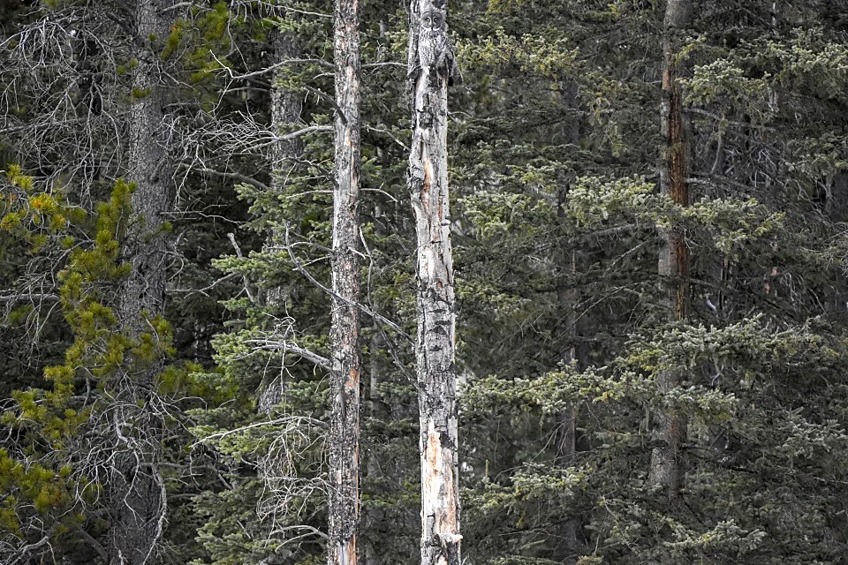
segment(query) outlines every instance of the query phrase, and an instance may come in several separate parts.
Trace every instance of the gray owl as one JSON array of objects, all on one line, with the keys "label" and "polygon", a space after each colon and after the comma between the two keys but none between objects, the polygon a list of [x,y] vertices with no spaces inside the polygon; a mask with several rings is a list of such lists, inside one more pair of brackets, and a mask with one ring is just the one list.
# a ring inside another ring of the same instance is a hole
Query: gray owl
[{"label": "gray owl", "polygon": [[446,14],[441,5],[434,3],[427,6],[422,12],[419,21],[418,62],[418,68],[412,71],[417,75],[422,69],[426,68],[442,77],[447,77],[449,85],[460,82],[461,78],[455,61],[454,50],[446,29]]}]

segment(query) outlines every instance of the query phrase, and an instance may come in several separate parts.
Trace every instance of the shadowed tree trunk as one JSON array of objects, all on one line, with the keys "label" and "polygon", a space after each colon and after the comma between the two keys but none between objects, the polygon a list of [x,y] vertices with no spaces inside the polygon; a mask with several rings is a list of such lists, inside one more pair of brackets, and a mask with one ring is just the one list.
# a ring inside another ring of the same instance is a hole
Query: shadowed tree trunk
[{"label": "shadowed tree trunk", "polygon": [[[275,194],[282,194],[287,186],[289,176],[293,174],[302,151],[301,143],[298,138],[285,139],[286,128],[300,121],[302,108],[301,94],[282,85],[287,71],[282,65],[273,74],[271,93],[271,131],[279,137],[271,147],[269,157],[271,173],[270,189]],[[260,413],[267,414],[281,401],[284,387],[281,372],[266,371],[263,375],[257,393],[257,408]],[[274,50],[274,63],[278,64],[298,57],[300,52],[292,37],[282,30],[276,30],[272,39]],[[263,298],[265,306],[273,309],[275,313],[284,309],[288,289],[278,286],[267,290]],[[282,248],[285,244],[285,236],[278,227],[269,233],[266,245],[269,249]]]},{"label": "shadowed tree trunk", "polygon": [[[164,313],[167,252],[164,227],[165,217],[173,208],[172,165],[166,150],[168,136],[163,123],[169,96],[160,67],[159,47],[170,32],[170,24],[162,10],[171,5],[170,0],[138,0],[135,6],[135,44],[139,52],[138,63],[133,76],[133,96],[130,114],[128,176],[137,185],[131,201],[132,211],[122,252],[132,269],[121,290],[117,312],[123,333],[132,341],[143,340],[147,334],[157,344],[160,337],[151,322]],[[153,363],[130,354],[122,369],[109,385],[111,425],[114,433],[112,473],[106,482],[110,509],[109,550],[110,563],[134,565],[152,562],[163,533],[166,508],[165,485],[159,471],[164,430],[165,409],[157,395],[155,378],[163,366],[162,356]]]},{"label": "shadowed tree trunk", "polygon": [[359,350],[360,318],[359,314],[360,286],[358,252],[359,240],[360,130],[359,0],[336,0],[334,41],[336,110],[335,123],[335,179],[332,254],[332,279],[333,297],[331,335],[332,370],[331,379],[331,409],[329,476],[329,534],[327,558],[328,565],[353,565],[357,563],[357,531],[360,514],[359,487],[360,470],[359,429],[361,360]]},{"label": "shadowed tree trunk", "polygon": [[454,296],[447,169],[447,89],[454,70],[453,55],[447,33],[445,0],[411,0],[410,10],[409,76],[411,95],[413,132],[408,177],[417,233],[417,290],[418,330],[416,344],[417,374],[419,398],[421,473],[421,565],[458,565],[460,561],[458,478],[458,458],[455,357],[455,300]]},{"label": "shadowed tree trunk", "polygon": [[[586,250],[579,250],[573,245],[563,246],[557,252],[560,274],[557,292],[558,303],[562,313],[561,319],[564,326],[559,330],[570,341],[569,348],[563,354],[563,363],[575,363],[580,370],[584,370],[588,364],[588,351],[586,345],[579,341],[581,332],[578,310],[581,299],[581,290],[577,285],[578,272],[584,268]],[[556,463],[563,467],[575,466],[577,462],[577,420],[580,410],[579,403],[566,408],[561,414],[556,439]],[[564,521],[562,528],[562,542],[567,548],[566,564],[571,565],[577,562],[577,545],[578,531],[581,525],[579,517],[572,517]],[[562,133],[567,142],[575,146],[579,145],[580,140],[578,119],[571,119],[562,127]],[[578,106],[577,93],[577,85],[570,80],[563,84],[564,100],[568,108],[576,110]],[[561,221],[565,222],[565,209],[569,183],[565,183],[557,197],[557,214]]]},{"label": "shadowed tree trunk", "polygon": [[[683,111],[682,93],[679,81],[682,64],[676,60],[679,35],[689,24],[692,10],[690,0],[668,0],[665,14],[663,44],[664,65],[662,82],[661,127],[665,141],[660,169],[661,191],[679,206],[689,206],[688,182],[689,170],[688,127]],[[668,409],[656,416],[655,446],[652,452],[648,481],[651,485],[664,487],[670,499],[676,499],[682,487],[684,471],[681,449],[687,434],[687,421],[685,415],[673,409]],[[678,225],[673,225],[663,234],[664,242],[659,259],[659,275],[667,290],[667,302],[673,321],[683,321],[687,318],[688,302],[688,267],[689,261],[684,229]],[[664,395],[680,385],[680,375],[673,371],[663,371],[657,377],[659,389]]]}]

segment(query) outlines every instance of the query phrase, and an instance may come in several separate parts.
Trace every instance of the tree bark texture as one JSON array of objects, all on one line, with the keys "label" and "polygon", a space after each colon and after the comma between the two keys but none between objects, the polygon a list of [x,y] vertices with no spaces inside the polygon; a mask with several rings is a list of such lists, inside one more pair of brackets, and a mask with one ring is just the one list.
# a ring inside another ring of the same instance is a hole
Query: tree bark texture
[{"label": "tree bark texture", "polygon": [[[661,126],[664,139],[663,155],[660,171],[661,190],[678,206],[688,206],[689,146],[688,124],[683,111],[682,91],[679,82],[682,64],[676,61],[678,36],[689,24],[692,11],[691,0],[668,0],[665,15],[663,45],[664,65],[662,83]],[[687,434],[687,420],[685,415],[672,409],[656,415],[655,446],[652,452],[649,476],[650,484],[665,488],[670,499],[676,499],[682,487],[684,471],[681,449]],[[668,307],[673,321],[683,321],[687,318],[688,302],[688,271],[689,260],[684,228],[673,224],[663,235],[664,240],[659,259],[659,275],[666,287]],[[658,387],[664,395],[680,385],[680,375],[673,371],[663,371],[657,375]]]},{"label": "tree bark texture", "polygon": [[453,67],[453,56],[445,25],[446,5],[440,0],[412,0],[410,6],[409,76],[411,95],[413,129],[408,179],[416,225],[417,243],[417,293],[418,327],[416,350],[419,399],[421,474],[421,565],[460,565],[458,477],[458,449],[455,358],[455,304],[451,245],[447,161],[447,90]]},{"label": "tree bark texture", "polygon": [[331,378],[331,411],[329,475],[330,481],[329,516],[329,534],[327,559],[328,565],[352,565],[357,563],[357,531],[360,515],[359,486],[360,472],[359,427],[361,360],[359,350],[360,317],[359,313],[360,289],[358,252],[359,244],[360,130],[360,81],[359,0],[336,0],[334,41],[336,113],[335,120],[335,179],[332,254],[332,280],[333,298],[331,326],[332,373]]},{"label": "tree bark texture", "polygon": [[[170,33],[170,22],[161,14],[172,0],[139,0],[135,3],[134,42],[138,51],[138,65],[134,71],[129,130],[128,177],[137,184],[131,200],[132,212],[122,252],[132,269],[121,290],[118,307],[118,317],[124,334],[133,341],[153,331],[149,320],[164,313],[167,250],[163,224],[173,205],[172,166],[166,151],[167,135],[164,126],[164,109],[168,102],[168,88],[163,85],[158,47]],[[110,562],[115,565],[139,565],[152,562],[163,533],[166,504],[164,482],[159,472],[161,446],[164,435],[164,416],[155,391],[155,378],[163,364],[128,358],[122,370],[109,385],[112,402],[110,409],[114,440],[111,475],[107,482],[110,516],[108,539]]]},{"label": "tree bark texture", "polygon": [[[274,134],[280,137],[286,134],[286,127],[296,123],[300,120],[302,108],[301,95],[295,91],[280,85],[286,71],[281,67],[274,72],[271,90],[271,129]],[[280,194],[284,192],[289,177],[297,166],[302,151],[300,140],[295,139],[278,139],[271,147],[269,156],[271,175],[270,189],[275,194]],[[281,374],[267,371],[262,377],[257,393],[257,407],[259,413],[268,414],[282,399],[284,385]],[[297,58],[300,53],[298,46],[286,32],[279,30],[274,32],[273,42],[274,50],[274,63],[278,64],[284,61]],[[264,298],[264,305],[272,309],[273,313],[284,309],[288,289],[277,286],[266,290]],[[272,229],[267,236],[267,250],[280,249],[285,243],[285,235],[278,229]]]}]

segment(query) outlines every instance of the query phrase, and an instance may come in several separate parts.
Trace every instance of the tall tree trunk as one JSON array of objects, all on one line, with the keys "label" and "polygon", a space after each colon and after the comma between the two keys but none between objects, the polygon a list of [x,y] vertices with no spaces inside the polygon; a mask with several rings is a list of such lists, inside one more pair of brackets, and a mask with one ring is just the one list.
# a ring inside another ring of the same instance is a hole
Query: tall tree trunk
[{"label": "tall tree trunk", "polygon": [[[661,191],[679,206],[689,206],[688,181],[689,169],[688,140],[688,126],[683,111],[682,91],[679,82],[681,64],[676,61],[678,36],[689,24],[692,10],[691,0],[668,0],[665,15],[663,45],[664,64],[662,85],[661,126],[665,141],[664,153],[660,169]],[[670,499],[677,499],[682,486],[684,471],[681,449],[687,434],[687,421],[686,416],[673,408],[657,415],[656,446],[652,452],[649,474],[649,484],[665,488]],[[688,254],[683,227],[673,224],[664,234],[664,242],[659,259],[659,275],[667,289],[667,301],[673,321],[683,321],[687,318],[688,302]],[[656,376],[661,393],[668,393],[680,385],[680,375],[673,371],[664,371]]]},{"label": "tall tree trunk", "polygon": [[[301,116],[302,104],[300,93],[281,84],[287,72],[284,67],[279,67],[273,74],[271,93],[271,128],[273,133],[281,138],[285,135],[287,127],[298,122]],[[302,151],[301,144],[298,138],[291,139],[279,139],[272,145],[269,156],[271,176],[270,187],[273,194],[280,194],[284,192],[289,177],[296,167]],[[284,385],[280,372],[267,371],[263,374],[257,393],[257,407],[260,414],[268,414],[282,399]],[[301,53],[293,38],[286,31],[276,30],[272,40],[274,51],[274,63],[278,64],[298,57]],[[265,305],[275,313],[284,309],[287,292],[285,288],[277,286],[266,290],[262,299]],[[267,236],[266,249],[280,249],[285,243],[285,235],[278,229],[273,229]]]},{"label": "tall tree trunk", "polygon": [[[571,341],[571,345],[563,356],[563,363],[575,363],[581,371],[588,365],[584,347],[579,347],[577,341],[579,337],[577,310],[580,294],[573,281],[564,280],[560,282],[557,294],[565,325],[564,331]],[[556,465],[566,468],[577,465],[577,417],[580,409],[579,405],[571,405],[561,412],[559,426],[556,438]],[[562,543],[567,547],[566,565],[571,565],[577,562],[577,535],[580,524],[579,518],[571,517],[563,522],[562,531]],[[578,250],[564,250],[561,254],[562,268],[570,272],[573,278],[577,274],[578,258]]]},{"label": "tall tree trunk", "polygon": [[329,515],[330,528],[327,557],[328,565],[353,565],[357,563],[357,531],[360,514],[359,489],[360,468],[359,429],[361,360],[359,350],[360,318],[359,314],[360,286],[358,254],[359,240],[360,129],[359,0],[336,0],[334,41],[336,110],[335,123],[335,180],[332,253],[332,279],[333,297],[331,337],[332,368],[331,383],[331,410],[329,475],[330,480]]},{"label": "tall tree trunk", "polygon": [[416,343],[417,374],[419,401],[421,473],[421,565],[458,565],[460,561],[458,478],[458,449],[455,358],[455,314],[447,168],[447,90],[453,67],[453,54],[447,34],[445,0],[412,0],[410,6],[409,76],[411,92],[413,130],[409,165],[408,182],[416,223],[417,245],[417,282],[418,333]]},{"label": "tall tree trunk", "polygon": [[[172,167],[166,152],[167,134],[163,129],[164,109],[168,102],[167,88],[162,84],[158,46],[168,36],[170,25],[161,12],[171,0],[138,0],[135,6],[135,44],[140,51],[133,79],[133,96],[129,128],[129,178],[137,184],[131,199],[132,217],[128,225],[123,254],[132,265],[132,269],[121,290],[117,311],[123,334],[135,341],[152,332],[154,342],[159,342],[150,321],[164,313],[167,250],[163,226],[166,214],[173,210]],[[163,532],[166,504],[164,483],[159,471],[164,430],[164,413],[155,390],[155,378],[162,368],[162,359],[151,364],[143,359],[128,358],[122,371],[109,385],[111,401],[111,424],[114,428],[113,471],[107,481],[110,508],[109,551],[111,564],[138,565],[152,561]]]}]

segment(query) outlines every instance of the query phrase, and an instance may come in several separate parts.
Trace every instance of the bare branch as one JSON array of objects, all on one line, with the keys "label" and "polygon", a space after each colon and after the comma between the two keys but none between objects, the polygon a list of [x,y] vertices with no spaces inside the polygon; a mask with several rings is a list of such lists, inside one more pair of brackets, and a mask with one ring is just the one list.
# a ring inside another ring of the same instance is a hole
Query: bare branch
[{"label": "bare branch", "polygon": [[227,65],[222,61],[210,49],[210,54],[220,66],[220,69],[225,71],[230,79],[234,81],[238,80],[242,80],[271,73],[280,68],[297,64],[314,64],[328,68],[334,69],[334,65],[329,62],[318,58],[297,58],[284,60],[269,66],[252,72],[240,74],[234,73],[233,69]]},{"label": "bare branch", "polygon": [[[233,247],[236,253],[238,258],[243,258],[241,250],[237,242],[233,233],[228,233],[227,236]],[[246,276],[243,276],[244,289],[251,303],[256,303],[255,297],[250,289],[250,285],[249,281]]]},{"label": "bare branch", "polygon": [[[290,232],[288,224],[285,233],[285,239],[286,249],[294,266],[294,269],[302,274],[314,285],[326,293],[350,304],[351,302],[340,296],[314,278],[304,267],[294,254],[292,246],[290,242]],[[365,314],[384,323],[400,335],[406,338],[408,341],[413,342],[412,337],[408,334],[398,325],[394,322],[375,312],[366,306],[360,303],[354,304]]]},{"label": "bare branch", "polygon": [[249,430],[264,427],[270,427],[293,422],[294,421],[299,425],[305,422],[314,427],[325,428],[326,424],[323,421],[303,416],[287,416],[270,420],[264,420],[259,422],[255,422],[236,428],[213,433],[198,439],[191,445],[194,447],[212,441],[219,440],[232,435],[242,433]]},{"label": "bare branch", "polygon": [[311,351],[286,341],[278,341],[270,338],[265,340],[259,339],[249,340],[245,342],[252,345],[257,345],[259,349],[276,350],[297,355],[332,373],[332,365],[330,360]]}]

